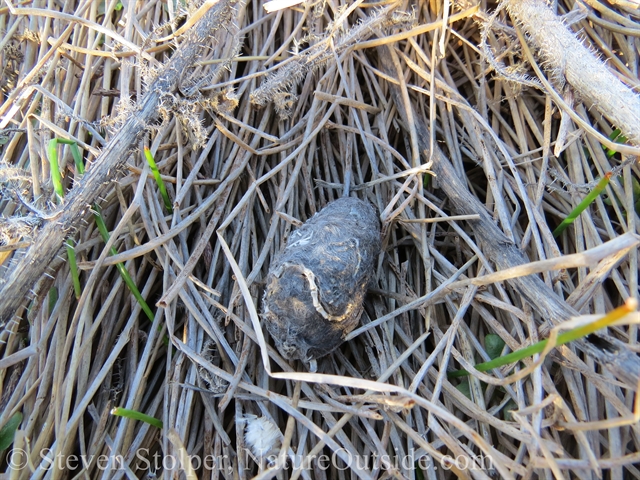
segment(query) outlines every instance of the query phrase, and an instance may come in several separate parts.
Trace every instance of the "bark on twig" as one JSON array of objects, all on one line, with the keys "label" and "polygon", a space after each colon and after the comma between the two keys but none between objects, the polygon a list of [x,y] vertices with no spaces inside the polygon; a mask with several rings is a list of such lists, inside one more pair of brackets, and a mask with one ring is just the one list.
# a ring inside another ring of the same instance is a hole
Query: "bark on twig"
[{"label": "bark on twig", "polygon": [[513,20],[520,25],[545,61],[546,68],[556,77],[564,76],[566,80],[577,92],[581,97],[591,104],[626,136],[633,145],[640,145],[640,97],[617,78],[567,27],[558,16],[553,13],[543,0],[506,0],[505,5]]},{"label": "bark on twig", "polygon": [[90,208],[107,188],[127,159],[130,148],[149,123],[156,118],[162,97],[176,91],[184,71],[199,59],[199,55],[210,36],[225,25],[235,2],[225,1],[213,7],[202,17],[196,27],[190,30],[187,40],[182,43],[168,62],[160,71],[136,109],[112,139],[75,187],[68,193],[60,214],[54,219],[48,221],[24,256],[12,269],[0,291],[0,327],[16,313],[26,295],[45,272],[60,249],[65,239],[79,224],[80,220],[86,216]]},{"label": "bark on twig", "polygon": [[[472,195],[454,171],[453,165],[437,146],[431,154],[433,161],[431,168],[438,178],[440,187],[448,198],[457,214],[464,215],[478,214],[481,219],[469,223],[477,239],[482,245],[482,250],[486,257],[494,261],[500,271],[530,262],[523,253],[502,231],[495,223],[482,203]],[[544,283],[540,276],[530,275],[525,277],[513,278],[508,281],[520,294],[541,316],[556,325],[580,314],[556,295],[554,291]],[[577,342],[599,362],[605,365],[620,378],[632,385],[636,385],[640,370],[640,359],[634,354],[621,347],[621,343],[607,335],[598,335],[605,350],[587,341]],[[413,124],[417,131],[420,151],[429,152],[429,131],[422,118],[414,113]],[[383,69],[390,77],[397,78],[401,72],[397,72],[387,48],[378,48],[378,53]],[[407,116],[399,87],[389,83],[393,98],[402,119],[407,126]]]}]

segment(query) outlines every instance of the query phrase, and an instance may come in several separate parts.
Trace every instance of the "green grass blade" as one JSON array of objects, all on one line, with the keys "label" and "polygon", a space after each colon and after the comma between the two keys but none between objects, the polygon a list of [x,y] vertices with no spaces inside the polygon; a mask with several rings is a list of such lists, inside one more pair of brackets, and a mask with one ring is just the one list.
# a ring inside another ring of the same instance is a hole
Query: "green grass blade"
[{"label": "green grass blade", "polygon": [[[76,142],[63,139],[52,139],[49,143],[47,148],[50,165],[51,178],[54,190],[60,201],[64,199],[64,192],[58,159],[58,153],[57,148],[59,143],[71,145],[72,153],[77,167],[78,163],[82,165],[81,155]],[[80,298],[81,294],[81,288],[75,253],[72,239],[67,239],[67,247],[68,259],[74,287],[74,291],[76,298]],[[73,148],[75,145],[75,153]],[[75,159],[77,155],[78,160]]]},{"label": "green grass blade", "polygon": [[69,238],[67,241],[67,252],[69,264],[73,282],[75,296],[77,300],[81,297],[82,291],[80,282],[79,278],[79,274],[73,241]]},{"label": "green grass blade", "polygon": [[48,298],[48,304],[49,312],[52,312],[58,300],[58,291],[56,287],[51,287],[49,291]]},{"label": "green grass blade", "polygon": [[[635,299],[630,299],[627,303],[615,309],[605,316],[593,322],[573,329],[558,335],[556,345],[554,346],[559,346],[584,337],[589,335],[603,328],[611,325],[633,311],[637,306]],[[482,372],[520,361],[525,358],[541,353],[547,345],[548,340],[546,339],[529,346],[515,351],[507,355],[476,365],[475,369]],[[448,373],[449,378],[463,377],[469,374],[465,369]]]},{"label": "green grass blade", "polygon": [[[154,315],[151,309],[143,298],[134,281],[122,263],[117,263],[116,266],[124,281],[138,302],[150,321],[154,321]],[[94,217],[99,231],[105,243],[109,241],[110,236],[104,220],[98,207],[94,205],[95,212]],[[112,246],[110,250],[111,255],[117,255],[117,250]]]},{"label": "green grass blade", "polygon": [[604,191],[609,182],[613,172],[608,172],[598,183],[596,186],[584,199],[561,223],[553,232],[553,236],[556,237],[562,233],[568,226],[572,224],[579,215]]},{"label": "green grass blade", "polygon": [[163,428],[163,422],[156,418],[142,413],[134,410],[131,410],[120,407],[115,407],[109,412],[113,415],[119,416],[135,420],[139,420],[161,429]]},{"label": "green grass blade", "polygon": [[153,175],[155,179],[164,202],[165,207],[169,213],[173,213],[171,201],[170,200],[166,188],[156,164],[153,156],[150,151],[148,147],[144,146],[144,154],[147,161],[151,169]]},{"label": "green grass blade", "polygon": [[50,166],[51,178],[54,190],[61,203],[64,196],[64,191],[62,183],[62,178],[59,165],[57,148],[59,141],[58,139],[52,139],[48,144],[47,148]]},{"label": "green grass blade", "polygon": [[[609,137],[609,139],[617,143],[624,144],[629,140],[623,135],[621,134],[621,130],[618,128],[616,128]],[[617,151],[607,147],[603,145],[603,149],[605,149],[607,158],[613,157],[617,152]]]},{"label": "green grass blade", "polygon": [[72,156],[77,170],[79,174],[84,174],[84,164],[82,160],[82,156],[80,150],[76,141],[65,139],[56,139],[57,143],[62,144],[69,145]]}]

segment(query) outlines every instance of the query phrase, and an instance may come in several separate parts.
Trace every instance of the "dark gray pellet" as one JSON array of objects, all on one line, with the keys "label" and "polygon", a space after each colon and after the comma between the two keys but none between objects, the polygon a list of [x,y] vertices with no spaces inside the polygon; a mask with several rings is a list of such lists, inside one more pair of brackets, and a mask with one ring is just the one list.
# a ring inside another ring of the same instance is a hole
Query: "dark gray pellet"
[{"label": "dark gray pellet", "polygon": [[264,299],[264,312],[263,319],[280,353],[287,359],[299,359],[309,362],[329,353],[341,344],[344,336],[353,330],[359,321],[367,288],[374,274],[376,261],[381,248],[380,235],[380,222],[372,205],[355,198],[343,198],[332,202],[292,233],[285,248],[274,260],[269,271]]}]

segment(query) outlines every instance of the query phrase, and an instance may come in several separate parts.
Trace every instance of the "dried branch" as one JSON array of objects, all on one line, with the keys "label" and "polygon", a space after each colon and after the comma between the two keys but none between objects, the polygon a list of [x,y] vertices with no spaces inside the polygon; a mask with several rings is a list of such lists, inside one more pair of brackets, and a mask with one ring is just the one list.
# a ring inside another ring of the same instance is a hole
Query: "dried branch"
[{"label": "dried branch", "polygon": [[528,37],[544,60],[546,67],[554,78],[565,78],[581,97],[594,106],[614,125],[619,127],[632,144],[640,147],[640,96],[618,79],[604,63],[575,36],[557,15],[553,13],[544,0],[505,0],[504,5],[516,23],[527,33]]}]

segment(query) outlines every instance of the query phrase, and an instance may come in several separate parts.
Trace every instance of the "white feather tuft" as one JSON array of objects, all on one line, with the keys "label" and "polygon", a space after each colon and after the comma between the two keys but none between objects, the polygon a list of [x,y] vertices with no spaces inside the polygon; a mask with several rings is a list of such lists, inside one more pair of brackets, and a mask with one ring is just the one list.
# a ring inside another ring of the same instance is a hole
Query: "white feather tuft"
[{"label": "white feather tuft", "polygon": [[246,415],[245,442],[251,450],[258,458],[267,455],[273,449],[281,434],[277,426],[266,417],[258,417],[254,415]]}]

